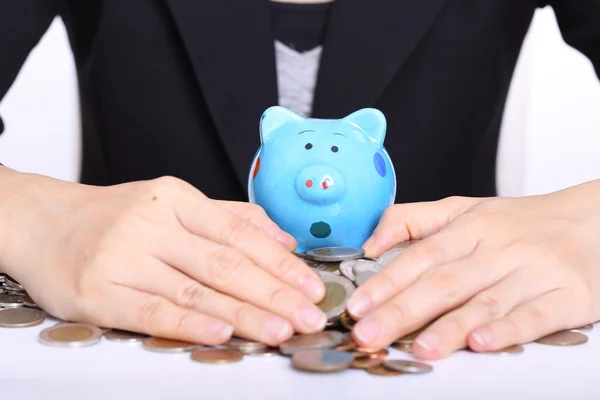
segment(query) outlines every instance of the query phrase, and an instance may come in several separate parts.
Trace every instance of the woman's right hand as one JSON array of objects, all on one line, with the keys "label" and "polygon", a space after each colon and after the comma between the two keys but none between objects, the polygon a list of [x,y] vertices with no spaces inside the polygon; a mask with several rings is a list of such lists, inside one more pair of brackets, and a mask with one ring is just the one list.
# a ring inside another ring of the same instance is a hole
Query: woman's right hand
[{"label": "woman's right hand", "polygon": [[324,297],[324,287],[317,275],[291,252],[296,242],[273,223],[260,207],[251,204],[211,200],[186,182],[170,177],[106,187],[96,187],[61,181],[39,175],[19,173],[0,167],[0,267],[23,285],[34,301],[50,314],[64,320],[88,323],[107,328],[116,328],[209,345],[226,342],[233,334],[276,346],[297,332],[306,333],[323,330],[327,318],[315,304]]}]

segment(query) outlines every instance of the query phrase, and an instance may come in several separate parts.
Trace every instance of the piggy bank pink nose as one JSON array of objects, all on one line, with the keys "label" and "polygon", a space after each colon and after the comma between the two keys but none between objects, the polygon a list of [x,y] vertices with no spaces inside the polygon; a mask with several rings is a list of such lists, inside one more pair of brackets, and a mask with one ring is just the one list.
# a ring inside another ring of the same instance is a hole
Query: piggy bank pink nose
[{"label": "piggy bank pink nose", "polygon": [[338,200],[344,191],[345,187],[344,178],[334,166],[322,164],[319,165],[315,164],[302,169],[299,173],[296,179],[296,190],[299,196],[308,203],[321,204],[330,204]]}]

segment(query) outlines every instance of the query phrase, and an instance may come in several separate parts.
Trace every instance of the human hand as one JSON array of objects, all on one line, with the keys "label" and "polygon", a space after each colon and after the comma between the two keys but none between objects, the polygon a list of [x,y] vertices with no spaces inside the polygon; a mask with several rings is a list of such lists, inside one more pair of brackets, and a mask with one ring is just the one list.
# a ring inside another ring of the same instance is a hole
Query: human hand
[{"label": "human hand", "polygon": [[213,345],[227,341],[233,333],[274,346],[289,337],[295,332],[314,332],[324,328],[327,318],[315,304],[324,296],[324,287],[316,274],[291,253],[296,244],[293,238],[283,232],[256,205],[211,200],[187,183],[171,177],[107,187],[93,187],[65,182],[30,174],[23,183],[23,173],[17,180],[12,174],[14,193],[1,201],[0,209],[12,211],[4,221],[0,247],[0,264],[27,289],[34,301],[51,314],[63,320],[90,323],[102,327],[124,329],[152,335]]},{"label": "human hand", "polygon": [[600,320],[600,180],[550,194],[519,198],[449,198],[437,202],[396,205],[387,210],[373,236],[365,245],[367,257],[377,257],[398,243],[410,240],[418,240],[356,291],[348,304],[349,313],[359,320],[353,331],[354,339],[363,347],[382,347],[434,321],[415,340],[413,351],[416,356],[427,359],[443,358],[460,349],[467,347],[479,352],[493,351],[515,344],[526,343],[560,330],[570,329]]}]

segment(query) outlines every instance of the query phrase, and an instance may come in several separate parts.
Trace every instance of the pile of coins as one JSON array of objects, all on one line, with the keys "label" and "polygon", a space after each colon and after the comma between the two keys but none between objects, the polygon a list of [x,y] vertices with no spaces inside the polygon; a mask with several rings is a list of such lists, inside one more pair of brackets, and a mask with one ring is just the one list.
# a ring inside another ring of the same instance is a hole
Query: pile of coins
[{"label": "pile of coins", "polygon": [[[365,258],[361,248],[341,247],[315,249],[297,256],[318,273],[326,287],[326,295],[318,305],[327,314],[328,322],[326,331],[310,334],[296,335],[277,347],[271,347],[262,343],[235,337],[220,346],[205,346],[187,342],[156,337],[114,329],[103,329],[85,324],[62,322],[40,331],[38,342],[48,346],[77,348],[99,344],[103,340],[130,343],[140,343],[141,348],[148,351],[164,353],[190,353],[190,361],[213,364],[228,364],[242,361],[246,356],[270,357],[275,356],[287,357],[295,369],[320,373],[328,373],[354,369],[364,370],[371,375],[384,376],[397,376],[407,374],[421,374],[431,372],[434,368],[429,364],[408,359],[388,358],[390,349],[368,349],[358,347],[350,334],[355,322],[346,312],[346,305],[355,289],[388,264],[411,244],[410,242],[387,252],[377,259]],[[21,328],[39,325],[45,320],[45,313],[32,300],[21,285],[9,276],[0,274],[0,327]],[[585,333],[593,329],[593,324],[583,327],[554,333],[535,341],[540,344],[555,346],[571,346],[585,344],[588,339]],[[423,327],[395,341],[390,347],[410,355],[416,337],[428,326]],[[523,354],[524,346],[516,345],[492,353],[503,355]]]}]

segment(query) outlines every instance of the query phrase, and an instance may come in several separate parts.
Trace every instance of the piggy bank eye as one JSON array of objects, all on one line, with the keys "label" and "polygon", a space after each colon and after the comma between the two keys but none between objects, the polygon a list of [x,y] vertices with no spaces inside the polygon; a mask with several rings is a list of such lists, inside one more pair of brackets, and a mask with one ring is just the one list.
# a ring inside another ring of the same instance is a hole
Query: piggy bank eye
[{"label": "piggy bank eye", "polygon": [[305,149],[309,150],[314,146],[310,143],[307,143],[305,146]]},{"label": "piggy bank eye", "polygon": [[337,146],[332,146],[331,149],[332,152],[337,153],[339,149]]}]

